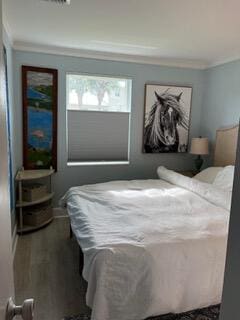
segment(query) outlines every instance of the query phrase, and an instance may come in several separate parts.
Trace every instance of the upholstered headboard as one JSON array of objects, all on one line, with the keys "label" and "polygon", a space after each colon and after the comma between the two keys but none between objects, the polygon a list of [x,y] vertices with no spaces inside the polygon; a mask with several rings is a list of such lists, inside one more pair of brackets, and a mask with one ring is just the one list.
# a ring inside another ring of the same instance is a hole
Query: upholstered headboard
[{"label": "upholstered headboard", "polygon": [[239,125],[235,125],[235,126],[227,128],[218,129],[216,135],[215,149],[214,156],[214,166],[222,166],[233,165],[235,164],[238,136]]}]

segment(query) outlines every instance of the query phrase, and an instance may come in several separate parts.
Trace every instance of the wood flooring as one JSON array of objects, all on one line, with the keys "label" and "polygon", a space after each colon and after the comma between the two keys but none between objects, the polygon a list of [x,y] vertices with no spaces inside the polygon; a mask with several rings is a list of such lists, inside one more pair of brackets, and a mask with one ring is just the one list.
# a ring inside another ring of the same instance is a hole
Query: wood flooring
[{"label": "wood flooring", "polygon": [[56,218],[49,226],[36,232],[19,237],[15,257],[14,264],[16,303],[21,305],[23,300],[29,298],[34,298],[35,304],[34,320],[60,320],[65,316],[80,314],[82,313],[89,314],[90,310],[86,305],[85,301],[86,283],[79,274],[79,247],[74,237],[69,239],[69,222],[68,218]]}]

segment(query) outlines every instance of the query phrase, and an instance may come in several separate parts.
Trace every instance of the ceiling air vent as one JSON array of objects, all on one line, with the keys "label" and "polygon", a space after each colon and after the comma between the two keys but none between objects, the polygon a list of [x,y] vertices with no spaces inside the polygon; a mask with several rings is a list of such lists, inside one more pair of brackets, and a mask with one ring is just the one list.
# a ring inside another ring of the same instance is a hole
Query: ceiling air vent
[{"label": "ceiling air vent", "polygon": [[42,0],[44,1],[53,2],[59,4],[68,4],[69,5],[71,0]]}]

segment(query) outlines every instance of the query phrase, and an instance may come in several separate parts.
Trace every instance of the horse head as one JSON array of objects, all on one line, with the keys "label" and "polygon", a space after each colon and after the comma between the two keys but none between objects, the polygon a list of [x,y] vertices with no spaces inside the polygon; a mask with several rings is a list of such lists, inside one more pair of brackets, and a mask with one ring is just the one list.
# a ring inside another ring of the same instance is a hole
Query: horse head
[{"label": "horse head", "polygon": [[166,92],[160,95],[155,91],[155,95],[157,99],[157,104],[155,110],[155,115],[154,115],[157,119],[155,117],[155,126],[153,126],[153,130],[160,130],[161,134],[157,134],[160,138],[161,142],[168,146],[171,146],[178,143],[179,138],[178,134],[177,125],[182,125],[184,116],[180,104],[180,100],[182,95],[182,91],[178,96]]}]

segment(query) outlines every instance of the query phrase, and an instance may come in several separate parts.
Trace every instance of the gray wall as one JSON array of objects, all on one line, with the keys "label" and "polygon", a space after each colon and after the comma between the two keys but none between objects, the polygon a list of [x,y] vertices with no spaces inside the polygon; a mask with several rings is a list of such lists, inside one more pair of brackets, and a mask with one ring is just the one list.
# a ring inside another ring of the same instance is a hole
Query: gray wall
[{"label": "gray wall", "polygon": [[[21,89],[21,65],[43,66],[58,69],[59,73],[58,118],[58,171],[54,178],[54,188],[56,192],[55,203],[70,186],[106,181],[115,179],[156,178],[156,169],[158,165],[165,165],[170,168],[179,170],[184,169],[191,169],[193,165],[192,156],[187,154],[156,154],[148,155],[142,153],[142,136],[144,104],[144,85],[148,82],[167,84],[193,85],[193,92],[190,137],[201,135],[209,137],[212,143],[214,142],[216,129],[222,126],[227,126],[238,122],[240,111],[240,60],[203,71],[190,69],[166,67],[131,63],[106,61],[54,55],[15,51],[13,55],[14,65],[14,89],[15,107],[13,123],[15,130],[13,145],[14,153],[14,168],[20,167],[22,163],[22,112]],[[133,79],[131,131],[131,144],[130,165],[118,166],[101,166],[67,167],[66,138],[66,87],[65,78],[66,72],[72,72],[126,76]],[[210,157],[206,163],[211,164]]]},{"label": "gray wall", "polygon": [[201,130],[201,134],[210,138],[212,145],[215,139],[216,130],[220,127],[230,126],[234,124],[238,124],[240,113],[240,60],[211,68],[205,71],[205,86],[202,109]]},{"label": "gray wall", "polygon": [[[68,188],[72,186],[105,181],[116,179],[123,179],[156,178],[156,168],[160,165],[165,165],[169,168],[181,170],[182,169],[191,169],[193,164],[191,155],[185,154],[152,154],[148,155],[142,153],[143,118],[144,108],[144,87],[145,83],[152,82],[167,84],[189,85],[193,87],[193,92],[190,136],[195,136],[199,135],[200,131],[204,71],[198,70],[148,65],[120,62],[102,61],[90,59],[16,51],[14,54],[14,91],[17,122],[15,129],[18,152],[16,156],[16,163],[20,164],[22,157],[22,112],[21,89],[21,65],[43,66],[58,69],[59,73],[58,116],[58,171],[54,178],[54,187],[56,194],[56,199],[60,198]],[[97,74],[126,76],[133,79],[132,97],[131,142],[130,165],[118,166],[101,166],[67,167],[66,138],[66,88],[65,77],[66,73],[71,71]]]}]

